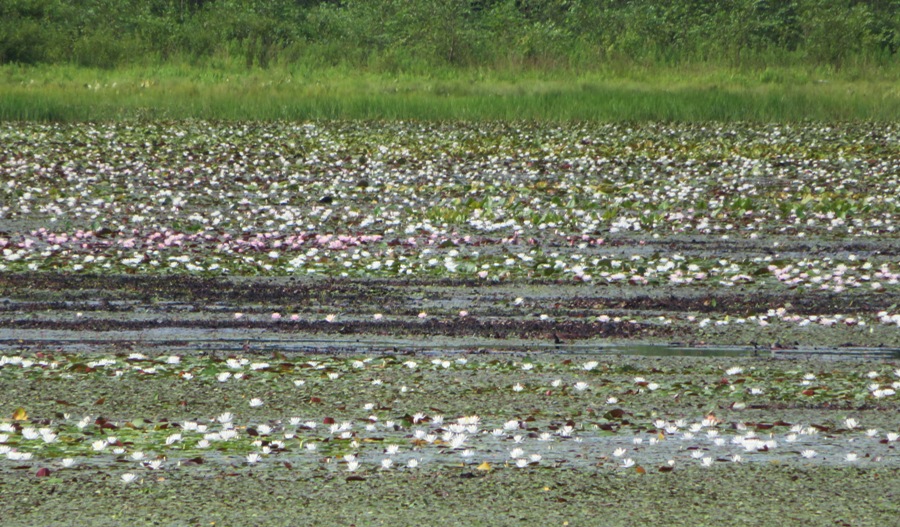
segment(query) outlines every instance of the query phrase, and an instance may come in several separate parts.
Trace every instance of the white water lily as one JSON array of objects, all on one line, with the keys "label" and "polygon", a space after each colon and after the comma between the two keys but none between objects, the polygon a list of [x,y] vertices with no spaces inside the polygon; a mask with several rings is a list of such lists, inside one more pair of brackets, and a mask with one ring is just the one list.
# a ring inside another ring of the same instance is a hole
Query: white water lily
[{"label": "white water lily", "polygon": [[462,447],[468,438],[467,434],[454,434],[449,441],[449,445],[451,449],[457,449]]},{"label": "white water lily", "polygon": [[21,433],[24,439],[28,440],[32,440],[37,439],[40,435],[38,431],[33,427],[26,427],[22,429]]}]

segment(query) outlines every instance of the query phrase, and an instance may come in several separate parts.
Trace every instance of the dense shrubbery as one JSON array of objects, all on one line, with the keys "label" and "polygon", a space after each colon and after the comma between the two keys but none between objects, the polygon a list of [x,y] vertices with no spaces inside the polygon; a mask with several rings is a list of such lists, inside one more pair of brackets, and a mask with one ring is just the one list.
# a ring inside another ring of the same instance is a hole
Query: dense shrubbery
[{"label": "dense shrubbery", "polygon": [[585,68],[612,65],[706,62],[734,66],[799,63],[840,67],[848,63],[876,63],[895,59],[900,43],[900,0],[718,0],[374,0],[4,0],[0,5],[0,63],[74,63],[86,66],[103,67],[176,61],[208,64],[218,62],[265,67],[279,63],[315,66],[344,64],[382,70],[414,70],[451,66]]}]

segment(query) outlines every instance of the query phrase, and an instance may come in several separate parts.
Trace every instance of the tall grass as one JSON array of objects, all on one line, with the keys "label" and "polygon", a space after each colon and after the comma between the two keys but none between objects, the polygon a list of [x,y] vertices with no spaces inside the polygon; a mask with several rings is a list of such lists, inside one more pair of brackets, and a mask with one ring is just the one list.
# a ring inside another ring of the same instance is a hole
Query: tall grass
[{"label": "tall grass", "polygon": [[689,0],[191,0],[7,0],[0,3],[0,63],[72,64],[108,68],[165,63],[177,58],[204,65],[224,57],[250,68],[299,63],[327,66],[346,64],[386,71],[430,70],[442,66],[592,67],[616,61],[661,65],[708,61],[731,66],[762,65],[829,65],[837,67],[863,63],[895,63],[900,45],[900,4],[893,0],[862,1],[806,0],[732,0],[716,2]]},{"label": "tall grass", "polygon": [[896,1],[858,2],[811,0],[701,2],[696,0],[358,0],[192,0],[188,1],[88,0],[19,0],[0,2],[0,119],[64,120],[178,118],[231,119],[338,119],[729,120],[777,121],[854,119],[897,120],[900,76],[900,4]]},{"label": "tall grass", "polygon": [[569,71],[486,71],[474,69],[441,70],[430,76],[357,73],[342,69],[217,69],[168,66],[150,69],[102,70],[62,66],[24,67],[0,66],[0,119],[52,121],[168,119],[230,119],[291,120],[341,119],[607,121],[736,121],[864,120],[887,121],[900,119],[900,85],[884,69],[863,74],[786,68],[748,71],[713,68],[600,71],[581,74]]}]

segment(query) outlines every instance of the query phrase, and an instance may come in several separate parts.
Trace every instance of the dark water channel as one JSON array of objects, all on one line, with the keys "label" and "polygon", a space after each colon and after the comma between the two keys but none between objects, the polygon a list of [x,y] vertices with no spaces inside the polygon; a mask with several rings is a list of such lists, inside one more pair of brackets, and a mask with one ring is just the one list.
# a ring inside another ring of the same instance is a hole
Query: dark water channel
[{"label": "dark water channel", "polygon": [[743,357],[836,360],[900,360],[900,349],[864,347],[812,347],[778,348],[743,346],[698,346],[675,344],[616,343],[601,339],[558,344],[525,339],[494,339],[454,337],[404,338],[372,335],[326,336],[315,334],[282,334],[260,330],[171,328],[167,327],[138,331],[109,331],[105,332],[21,329],[0,329],[0,353],[14,353],[31,350],[64,349],[71,352],[113,352],[121,348],[150,353],[184,353],[188,354],[231,353],[263,354],[279,353],[343,353],[350,354],[412,352],[431,355],[462,353],[524,353],[535,352],[603,356],[616,355],[658,357],[709,357],[738,358]]}]

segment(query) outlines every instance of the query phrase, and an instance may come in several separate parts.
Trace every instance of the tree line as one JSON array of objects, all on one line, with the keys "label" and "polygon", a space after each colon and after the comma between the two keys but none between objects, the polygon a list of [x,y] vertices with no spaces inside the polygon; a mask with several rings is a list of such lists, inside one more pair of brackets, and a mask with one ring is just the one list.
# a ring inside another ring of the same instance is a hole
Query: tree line
[{"label": "tree line", "polygon": [[894,63],[900,44],[900,0],[339,0],[3,0],[0,4],[0,63],[37,64],[69,64],[105,68],[173,62],[206,65],[222,62],[261,68],[299,63],[309,67],[348,66],[394,71],[412,71],[446,67],[591,68],[605,65],[710,63],[737,67],[779,64],[802,64],[840,67],[849,63]]}]

